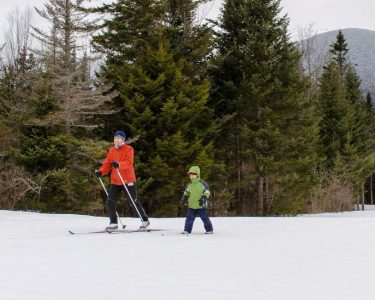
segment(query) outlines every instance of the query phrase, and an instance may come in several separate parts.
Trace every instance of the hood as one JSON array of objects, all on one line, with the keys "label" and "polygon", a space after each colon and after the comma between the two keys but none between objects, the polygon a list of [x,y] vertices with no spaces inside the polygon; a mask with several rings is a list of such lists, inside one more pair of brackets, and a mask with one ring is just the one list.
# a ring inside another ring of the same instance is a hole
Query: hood
[{"label": "hood", "polygon": [[197,166],[194,166],[190,167],[188,174],[190,173],[194,173],[197,174],[198,177],[200,177],[200,168]]}]

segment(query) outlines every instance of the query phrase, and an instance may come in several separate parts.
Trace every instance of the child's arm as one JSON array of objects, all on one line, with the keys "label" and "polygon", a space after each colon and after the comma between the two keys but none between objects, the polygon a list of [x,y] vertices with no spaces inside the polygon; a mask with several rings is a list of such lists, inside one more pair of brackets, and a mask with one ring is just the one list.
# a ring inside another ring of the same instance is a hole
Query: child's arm
[{"label": "child's arm", "polygon": [[189,184],[185,187],[184,192],[182,198],[180,202],[185,205],[187,205],[189,196],[190,194],[189,188]]},{"label": "child's arm", "polygon": [[203,190],[203,194],[201,198],[199,200],[199,205],[205,208],[206,206],[207,208],[207,202],[208,198],[210,195],[209,187],[208,183],[201,179],[200,181],[202,185]]},{"label": "child's arm", "polygon": [[203,195],[207,197],[207,199],[210,195],[209,186],[207,182],[201,179],[201,182],[203,186]]}]

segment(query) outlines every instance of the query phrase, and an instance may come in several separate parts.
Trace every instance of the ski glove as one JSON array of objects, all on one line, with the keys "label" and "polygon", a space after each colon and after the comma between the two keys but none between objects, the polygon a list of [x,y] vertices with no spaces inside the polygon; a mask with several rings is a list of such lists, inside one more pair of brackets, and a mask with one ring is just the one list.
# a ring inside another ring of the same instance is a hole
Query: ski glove
[{"label": "ski glove", "polygon": [[199,205],[203,207],[206,207],[208,198],[206,197],[208,196],[203,195],[199,200]]},{"label": "ski glove", "polygon": [[113,167],[117,169],[118,167],[119,169],[119,165],[120,166],[118,162],[114,161],[111,163]]},{"label": "ski glove", "polygon": [[184,195],[181,200],[181,202],[180,200],[181,204],[186,205],[188,204],[188,196]]},{"label": "ski glove", "polygon": [[95,174],[98,178],[102,176],[102,172],[99,170],[95,170]]}]

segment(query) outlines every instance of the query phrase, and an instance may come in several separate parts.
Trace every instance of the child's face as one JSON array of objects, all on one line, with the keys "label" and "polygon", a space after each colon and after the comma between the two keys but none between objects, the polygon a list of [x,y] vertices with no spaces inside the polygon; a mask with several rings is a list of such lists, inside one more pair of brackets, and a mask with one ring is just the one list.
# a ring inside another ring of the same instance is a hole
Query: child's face
[{"label": "child's face", "polygon": [[197,174],[191,173],[189,173],[189,175],[190,179],[194,179],[197,178]]}]

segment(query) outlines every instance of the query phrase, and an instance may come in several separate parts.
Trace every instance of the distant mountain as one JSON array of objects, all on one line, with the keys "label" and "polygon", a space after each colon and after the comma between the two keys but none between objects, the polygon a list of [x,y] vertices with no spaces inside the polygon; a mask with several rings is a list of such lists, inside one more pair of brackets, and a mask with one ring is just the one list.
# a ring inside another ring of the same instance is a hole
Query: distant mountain
[{"label": "distant mountain", "polygon": [[[341,29],[347,42],[349,50],[349,59],[354,66],[362,82],[361,88],[364,93],[370,92],[374,100],[375,96],[375,31],[363,29],[357,29],[352,28],[348,29]],[[318,66],[322,66],[324,62],[328,57],[329,46],[334,43],[339,30],[336,30],[316,35],[312,38],[310,43],[312,50],[311,58],[314,65]]]}]

